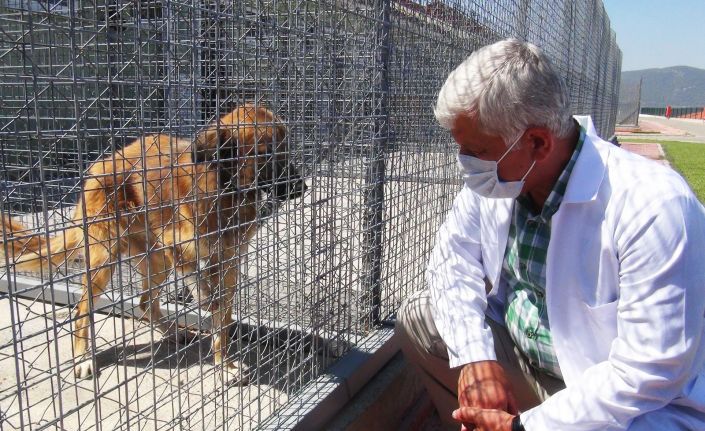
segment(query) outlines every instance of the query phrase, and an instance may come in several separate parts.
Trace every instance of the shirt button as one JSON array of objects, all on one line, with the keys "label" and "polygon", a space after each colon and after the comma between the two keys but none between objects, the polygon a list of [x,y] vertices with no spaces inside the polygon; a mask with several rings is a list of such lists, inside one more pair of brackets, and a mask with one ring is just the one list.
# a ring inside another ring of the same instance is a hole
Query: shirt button
[{"label": "shirt button", "polygon": [[532,329],[527,329],[525,332],[525,336],[526,334],[527,338],[532,339],[536,336],[536,331]]}]

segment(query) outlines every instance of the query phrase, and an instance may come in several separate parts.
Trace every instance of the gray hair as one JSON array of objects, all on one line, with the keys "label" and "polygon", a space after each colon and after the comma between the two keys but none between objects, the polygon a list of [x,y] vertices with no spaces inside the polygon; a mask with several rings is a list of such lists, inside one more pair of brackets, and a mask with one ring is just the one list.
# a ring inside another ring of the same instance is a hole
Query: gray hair
[{"label": "gray hair", "polygon": [[449,75],[440,91],[434,111],[436,117],[442,127],[450,129],[458,116],[464,114],[478,118],[484,132],[502,137],[507,145],[515,141],[529,126],[545,126],[560,138],[566,138],[571,130],[572,122],[568,92],[565,85],[546,55],[535,45],[514,39],[506,39],[481,48],[475,51]]}]

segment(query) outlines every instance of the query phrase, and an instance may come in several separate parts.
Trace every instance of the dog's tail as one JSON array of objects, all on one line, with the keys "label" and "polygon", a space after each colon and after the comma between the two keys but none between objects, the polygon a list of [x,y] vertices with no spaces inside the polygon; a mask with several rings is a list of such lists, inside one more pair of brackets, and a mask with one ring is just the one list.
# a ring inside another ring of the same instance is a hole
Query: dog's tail
[{"label": "dog's tail", "polygon": [[55,235],[48,238],[44,235],[34,233],[22,223],[5,215],[1,219],[3,225],[0,234],[0,248],[0,264],[5,264],[5,252],[8,256],[10,264],[18,271],[37,271],[50,265],[57,266],[70,259],[80,252],[83,241],[83,231],[73,220],[71,226]]}]

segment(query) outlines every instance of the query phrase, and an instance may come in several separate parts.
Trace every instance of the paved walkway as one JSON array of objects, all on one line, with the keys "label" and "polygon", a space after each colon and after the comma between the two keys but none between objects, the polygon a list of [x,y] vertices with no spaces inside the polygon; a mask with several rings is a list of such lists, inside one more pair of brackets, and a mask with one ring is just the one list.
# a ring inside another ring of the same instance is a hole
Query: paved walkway
[{"label": "paved walkway", "polygon": [[665,159],[665,155],[663,150],[660,144],[656,143],[633,143],[625,142],[620,144],[622,148],[632,152],[643,156],[656,161],[667,166],[670,166],[669,162]]},{"label": "paved walkway", "polygon": [[648,115],[639,115],[639,127],[617,126],[616,133],[621,141],[627,142],[632,139],[670,140],[692,142],[705,143],[705,120],[695,119],[683,119],[677,118],[667,119],[663,117]]},{"label": "paved walkway", "polygon": [[633,140],[645,140],[643,139],[662,141],[666,140],[692,142],[705,144],[705,120],[695,119],[681,119],[677,118],[667,119],[663,117],[648,115],[640,115],[638,128],[618,126],[616,133],[622,148],[644,156],[669,166],[661,146],[657,143],[634,143]]}]

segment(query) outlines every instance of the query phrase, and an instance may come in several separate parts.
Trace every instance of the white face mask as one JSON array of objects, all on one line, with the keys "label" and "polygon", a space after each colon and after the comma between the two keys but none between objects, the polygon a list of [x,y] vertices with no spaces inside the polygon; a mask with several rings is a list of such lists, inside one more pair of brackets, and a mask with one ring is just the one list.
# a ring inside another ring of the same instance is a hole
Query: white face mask
[{"label": "white face mask", "polygon": [[463,179],[466,185],[476,193],[484,197],[491,198],[515,198],[519,196],[524,185],[526,178],[534,167],[536,161],[535,160],[520,181],[503,181],[499,179],[497,171],[498,164],[511,150],[520,141],[521,135],[513,144],[509,146],[504,154],[496,161],[489,161],[466,155],[458,154],[458,164]]}]

